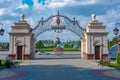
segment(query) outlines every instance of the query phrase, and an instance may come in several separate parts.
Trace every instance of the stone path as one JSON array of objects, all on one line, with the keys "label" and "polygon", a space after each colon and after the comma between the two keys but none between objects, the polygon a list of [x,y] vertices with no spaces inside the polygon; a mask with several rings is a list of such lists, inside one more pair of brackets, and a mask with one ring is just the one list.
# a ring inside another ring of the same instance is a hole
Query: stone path
[{"label": "stone path", "polygon": [[97,65],[95,62],[95,61],[90,60],[90,61],[78,59],[50,59],[52,60],[47,59],[45,60],[39,60],[23,61],[23,62],[20,67],[9,69],[7,69],[0,71],[0,80],[120,80],[120,72],[119,70],[115,70],[111,68],[103,66],[105,67],[101,68],[103,67]]}]

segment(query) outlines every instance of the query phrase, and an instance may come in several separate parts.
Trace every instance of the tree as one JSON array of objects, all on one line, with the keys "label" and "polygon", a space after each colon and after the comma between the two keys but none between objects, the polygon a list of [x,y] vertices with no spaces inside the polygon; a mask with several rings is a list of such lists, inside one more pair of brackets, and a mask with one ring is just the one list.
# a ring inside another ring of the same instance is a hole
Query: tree
[{"label": "tree", "polygon": [[67,43],[63,46],[66,48],[69,48],[69,45]]},{"label": "tree", "polygon": [[108,39],[108,49],[114,45],[118,43],[118,36],[114,37],[110,42]]},{"label": "tree", "polygon": [[116,60],[119,65],[120,63],[120,53],[119,51],[116,57]]},{"label": "tree", "polygon": [[69,46],[71,48],[75,47],[74,46],[72,42]]},{"label": "tree", "polygon": [[79,39],[78,43],[78,47],[81,47],[81,41]]},{"label": "tree", "polygon": [[113,41],[113,46],[115,43],[116,45],[118,41],[118,37],[114,37],[116,38],[113,38],[112,43]]},{"label": "tree", "polygon": [[36,44],[36,48],[39,49],[44,47],[43,43],[41,42],[43,41],[38,41]]}]

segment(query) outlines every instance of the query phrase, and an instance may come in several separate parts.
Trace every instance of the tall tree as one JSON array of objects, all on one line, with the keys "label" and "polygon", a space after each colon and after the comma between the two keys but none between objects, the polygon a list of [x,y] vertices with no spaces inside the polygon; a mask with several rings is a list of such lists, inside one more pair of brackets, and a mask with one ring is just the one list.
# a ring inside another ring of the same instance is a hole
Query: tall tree
[{"label": "tall tree", "polygon": [[39,49],[44,47],[44,46],[41,40],[39,40],[36,44],[36,48]]},{"label": "tall tree", "polygon": [[80,49],[81,45],[81,41],[80,40],[76,42],[78,42],[78,46]]}]

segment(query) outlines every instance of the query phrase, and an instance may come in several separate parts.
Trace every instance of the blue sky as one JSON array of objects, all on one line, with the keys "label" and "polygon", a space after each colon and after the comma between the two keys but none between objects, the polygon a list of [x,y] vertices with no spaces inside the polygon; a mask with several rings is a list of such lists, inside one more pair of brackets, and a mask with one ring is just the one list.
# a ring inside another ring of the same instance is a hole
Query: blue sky
[{"label": "blue sky", "polygon": [[[31,26],[33,29],[37,24],[40,19],[41,19],[42,15],[45,19],[52,15],[53,15],[59,10],[60,13],[67,16],[72,19],[74,17],[76,17],[82,27],[85,28],[87,24],[88,24],[91,19],[91,14],[95,13],[97,16],[97,20],[98,20],[103,23],[106,27],[106,31],[110,32],[109,33],[108,38],[111,39],[114,37],[113,30],[115,22],[116,21],[120,19],[120,0],[0,0],[0,22],[3,23],[4,27],[4,28],[6,31],[4,36],[2,38],[0,35],[0,43],[3,39],[3,41],[9,41],[9,37],[8,32],[10,32],[11,28],[12,25],[20,19],[20,14],[24,14],[27,21]],[[53,31],[48,31],[38,36],[37,40],[42,39],[53,39],[55,40],[58,35],[63,41],[68,40],[79,40],[80,38],[75,34],[69,31],[65,31],[59,34],[58,34]]]}]

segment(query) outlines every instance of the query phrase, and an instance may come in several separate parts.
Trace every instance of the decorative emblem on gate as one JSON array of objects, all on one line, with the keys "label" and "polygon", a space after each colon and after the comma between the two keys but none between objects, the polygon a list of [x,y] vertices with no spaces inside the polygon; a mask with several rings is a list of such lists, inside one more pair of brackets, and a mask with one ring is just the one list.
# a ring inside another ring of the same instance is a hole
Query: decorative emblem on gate
[{"label": "decorative emblem on gate", "polygon": [[60,23],[60,18],[58,16],[56,22],[58,26]]}]

